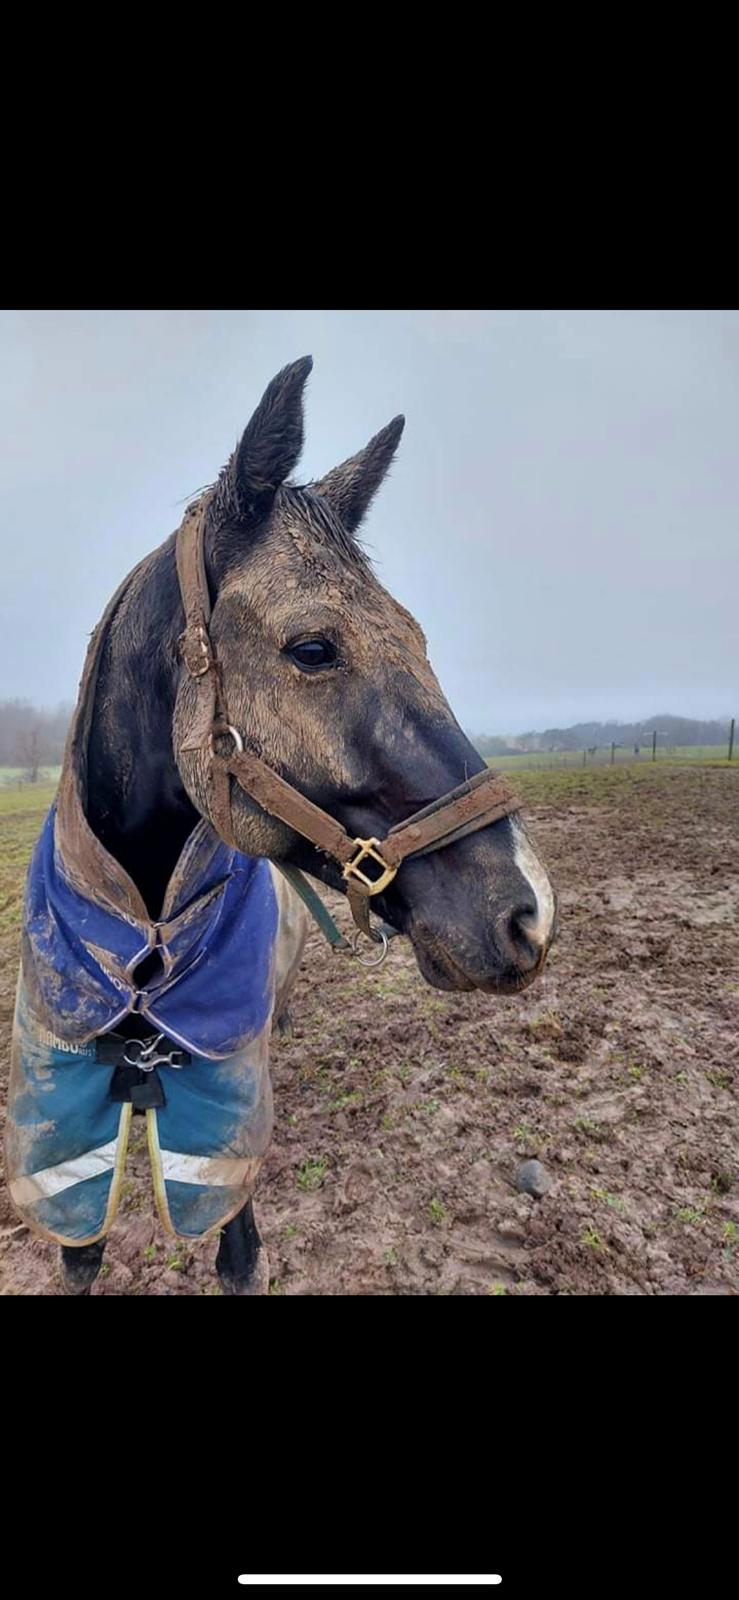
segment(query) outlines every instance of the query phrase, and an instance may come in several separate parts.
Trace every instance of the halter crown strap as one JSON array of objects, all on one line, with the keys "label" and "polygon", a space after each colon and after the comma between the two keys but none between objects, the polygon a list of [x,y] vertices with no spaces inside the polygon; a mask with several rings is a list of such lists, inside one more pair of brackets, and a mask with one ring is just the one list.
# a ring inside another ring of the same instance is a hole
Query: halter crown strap
[{"label": "halter crown strap", "polygon": [[[280,776],[258,756],[244,748],[239,732],[229,723],[219,666],[208,628],[211,612],[204,554],[205,503],[187,512],[176,538],[176,563],[185,614],[185,628],[179,642],[183,660],[196,688],[195,708],[181,749],[207,750],[209,758],[208,778],[211,816],[220,835],[237,848],[233,830],[230,784],[231,776],[269,814],[278,818],[340,864],[355,922],[370,938],[369,899],[389,886],[403,861],[443,847],[520,809],[521,803],[501,777],[490,770],[479,773],[397,825],[382,840],[352,838],[343,826]],[[230,737],[234,747],[230,754],[220,753],[214,741]]]},{"label": "halter crown strap", "polygon": [[215,663],[208,631],[211,609],[204,554],[204,529],[205,507],[200,510],[192,507],[186,514],[176,539],[176,563],[185,616],[185,630],[180,639],[180,648],[189,673],[195,678],[203,677]]}]

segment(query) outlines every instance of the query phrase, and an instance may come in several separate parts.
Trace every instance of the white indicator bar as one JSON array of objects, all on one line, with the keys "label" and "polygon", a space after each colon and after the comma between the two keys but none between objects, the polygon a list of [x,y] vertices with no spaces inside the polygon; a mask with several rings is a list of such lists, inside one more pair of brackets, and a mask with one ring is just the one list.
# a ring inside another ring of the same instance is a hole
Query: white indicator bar
[{"label": "white indicator bar", "polygon": [[502,1575],[443,1575],[439,1576],[423,1575],[245,1575],[239,1575],[238,1582],[244,1585],[300,1586],[339,1585],[377,1586],[390,1585],[418,1586],[423,1585],[448,1586],[481,1586],[502,1583]]}]

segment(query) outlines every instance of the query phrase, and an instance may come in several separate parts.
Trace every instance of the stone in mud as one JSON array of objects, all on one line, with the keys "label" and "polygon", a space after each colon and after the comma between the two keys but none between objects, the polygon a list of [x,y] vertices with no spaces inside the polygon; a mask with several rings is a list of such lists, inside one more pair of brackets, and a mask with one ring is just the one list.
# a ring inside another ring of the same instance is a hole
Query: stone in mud
[{"label": "stone in mud", "polygon": [[528,1160],[518,1168],[515,1179],[516,1188],[539,1199],[546,1195],[552,1187],[553,1181],[543,1165],[538,1160]]}]

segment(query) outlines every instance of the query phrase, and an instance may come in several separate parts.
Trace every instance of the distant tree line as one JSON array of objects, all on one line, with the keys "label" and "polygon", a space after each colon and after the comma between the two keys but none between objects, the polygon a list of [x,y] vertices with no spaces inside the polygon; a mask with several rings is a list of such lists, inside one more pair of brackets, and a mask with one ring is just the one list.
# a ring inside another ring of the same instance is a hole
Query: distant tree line
[{"label": "distant tree line", "polygon": [[[605,722],[586,722],[565,729],[553,728],[540,732],[533,731],[514,737],[471,734],[472,741],[483,757],[541,751],[581,751],[615,744],[619,746],[647,746],[656,730],[660,747],[700,745],[721,746],[727,741],[729,721],[705,721],[661,714],[639,723]],[[0,701],[0,767],[20,768],[32,782],[43,768],[60,765],[73,708],[70,703],[60,703],[55,709],[34,707],[29,701],[17,700]]]},{"label": "distant tree line", "polygon": [[21,700],[0,701],[0,767],[20,768],[31,781],[37,781],[40,770],[61,764],[72,709],[70,703],[61,703],[55,709],[34,707],[30,702]]},{"label": "distant tree line", "polygon": [[669,715],[659,715],[639,723],[607,722],[586,722],[567,728],[551,728],[541,732],[529,732],[516,737],[481,735],[472,739],[482,756],[491,756],[540,751],[579,751],[615,744],[619,746],[644,746],[650,743],[653,733],[657,731],[659,747],[703,745],[725,745],[728,735],[729,721],[706,721]]}]

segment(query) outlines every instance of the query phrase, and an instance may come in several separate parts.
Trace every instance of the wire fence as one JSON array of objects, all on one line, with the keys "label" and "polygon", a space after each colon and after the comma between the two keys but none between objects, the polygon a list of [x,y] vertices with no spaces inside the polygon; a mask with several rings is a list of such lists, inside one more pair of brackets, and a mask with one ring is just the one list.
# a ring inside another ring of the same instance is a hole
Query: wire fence
[{"label": "wire fence", "polygon": [[732,719],[725,744],[681,746],[668,743],[665,736],[653,731],[644,743],[623,744],[614,741],[578,750],[558,750],[554,749],[485,756],[489,763],[498,770],[519,770],[529,768],[587,768],[615,765],[657,763],[725,763],[736,759],[739,768],[739,748],[735,748],[735,719]]}]

